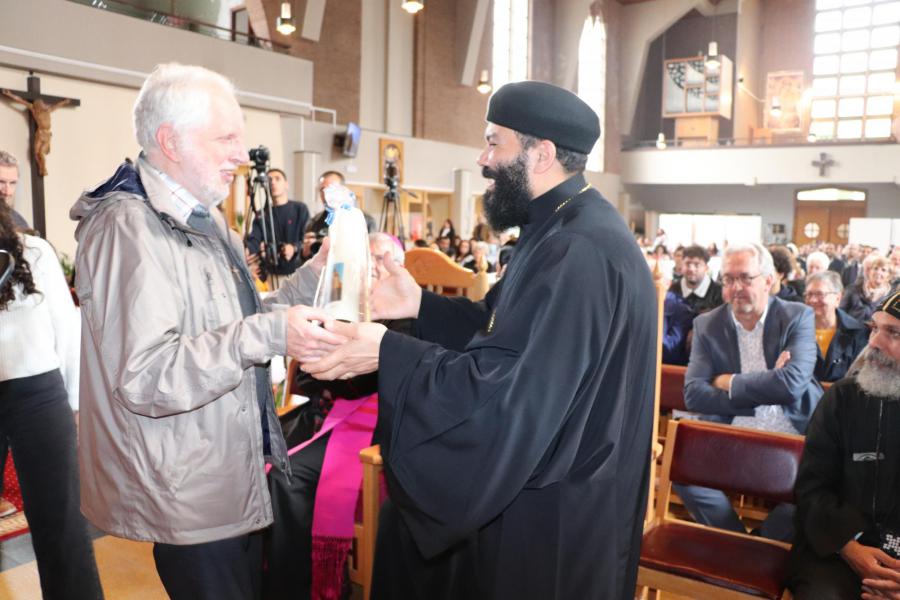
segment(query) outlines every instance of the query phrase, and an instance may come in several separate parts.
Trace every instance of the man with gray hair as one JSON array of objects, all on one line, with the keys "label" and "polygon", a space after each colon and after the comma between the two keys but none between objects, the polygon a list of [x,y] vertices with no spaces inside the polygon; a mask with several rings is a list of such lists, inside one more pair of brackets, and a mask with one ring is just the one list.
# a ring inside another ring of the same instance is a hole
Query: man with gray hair
[{"label": "man with gray hair", "polygon": [[18,163],[17,159],[12,155],[6,151],[0,150],[0,202],[4,202],[13,210],[11,211],[14,225],[18,230],[27,230],[31,228],[22,215],[17,212],[14,208],[15,191],[17,186],[19,174]]},{"label": "man with gray hair", "polygon": [[806,261],[806,270],[808,275],[828,270],[831,260],[825,252],[819,251],[814,251],[807,256]]},{"label": "man with gray hair", "polygon": [[900,507],[898,502],[897,475],[900,470],[900,439],[895,433],[900,430],[900,292],[895,291],[880,303],[873,315],[868,344],[855,364],[857,372],[835,384],[825,395],[810,422],[795,489],[798,517],[797,539],[792,551],[787,583],[797,600],[900,599]]},{"label": "man with gray hair", "polygon": [[274,409],[268,363],[273,356],[287,354],[297,358],[316,356],[344,339],[312,323],[330,321],[324,312],[294,305],[309,301],[322,260],[313,259],[266,304],[261,303],[244,262],[240,240],[229,230],[217,206],[227,197],[236,167],[249,161],[244,142],[244,120],[230,81],[199,66],[159,65],[145,81],[134,107],[134,125],[142,153],[134,164],[126,160],[109,180],[82,195],[70,212],[77,226],[76,283],[83,318],[80,445],[82,512],[101,530],[125,538],[155,542],[153,553],[159,575],[171,599],[246,600],[261,596],[262,548],[260,531],[274,520],[265,471],[266,460],[289,476],[285,443]]},{"label": "man with gray hair", "polygon": [[[774,265],[770,253],[759,243],[731,244],[725,252],[722,271],[723,293],[726,304],[698,317],[694,322],[694,338],[685,382],[684,395],[688,410],[702,414],[702,418],[743,427],[796,434],[805,432],[809,419],[823,391],[813,375],[816,358],[816,347],[813,312],[808,306],[770,296],[769,291],[774,281]],[[747,531],[725,495],[719,491],[691,486],[676,486],[693,518],[705,524],[741,532]],[[779,505],[761,526],[761,535],[775,539],[788,540],[792,537],[793,506]]]}]

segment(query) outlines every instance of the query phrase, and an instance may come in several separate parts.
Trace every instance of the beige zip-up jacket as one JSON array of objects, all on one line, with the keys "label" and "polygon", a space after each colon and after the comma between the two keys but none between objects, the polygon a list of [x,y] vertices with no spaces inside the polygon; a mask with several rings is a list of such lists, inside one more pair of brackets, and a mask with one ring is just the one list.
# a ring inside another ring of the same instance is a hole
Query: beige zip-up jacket
[{"label": "beige zip-up jacket", "polygon": [[[282,304],[311,303],[317,277],[307,269],[298,273],[263,307],[265,312],[243,318],[230,265],[220,241],[189,227],[179,216],[167,187],[141,158],[136,169],[125,162],[111,179],[83,195],[70,210],[77,225],[76,284],[82,315],[81,409],[79,449],[82,511],[93,524],[110,534],[131,539],[177,544],[194,544],[229,538],[266,527],[273,519],[266,482],[263,438],[254,367],[285,353],[287,316]],[[272,463],[287,470],[286,448],[272,403],[265,401]],[[213,210],[214,221],[225,232],[222,216]],[[232,235],[233,247],[243,257],[239,239]]]}]

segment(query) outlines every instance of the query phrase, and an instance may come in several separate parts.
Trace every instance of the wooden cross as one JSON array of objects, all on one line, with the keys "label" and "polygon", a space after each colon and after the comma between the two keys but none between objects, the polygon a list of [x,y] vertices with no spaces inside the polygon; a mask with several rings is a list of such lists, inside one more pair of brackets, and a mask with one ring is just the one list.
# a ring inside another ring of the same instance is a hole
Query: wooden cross
[{"label": "wooden cross", "polygon": [[819,168],[819,175],[823,177],[826,175],[826,170],[827,168],[836,164],[826,153],[820,153],[818,161],[812,161],[811,165]]},{"label": "wooden cross", "polygon": [[40,89],[40,79],[30,71],[27,81],[27,91],[19,91],[0,88],[0,93],[14,103],[23,105],[27,110],[29,125],[31,154],[30,154],[33,216],[33,227],[46,237],[46,220],[43,177],[47,175],[46,156],[50,151],[51,129],[50,114],[55,110],[64,106],[78,107],[81,100],[47,95],[42,95]]}]

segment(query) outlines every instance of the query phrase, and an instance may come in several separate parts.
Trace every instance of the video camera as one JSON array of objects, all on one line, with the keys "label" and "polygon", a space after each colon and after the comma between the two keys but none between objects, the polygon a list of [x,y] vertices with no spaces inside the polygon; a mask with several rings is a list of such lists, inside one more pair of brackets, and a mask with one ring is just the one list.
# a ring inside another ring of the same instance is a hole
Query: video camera
[{"label": "video camera", "polygon": [[[244,242],[250,254],[259,255],[260,259],[260,278],[265,280],[268,273],[277,267],[283,259],[283,244],[278,244],[275,235],[271,185],[268,175],[270,152],[267,147],[261,145],[248,151],[252,164],[252,172],[250,176],[250,213],[244,224]],[[252,247],[255,243],[251,244],[251,237],[253,230],[253,225],[258,219],[262,235],[262,247]]]}]

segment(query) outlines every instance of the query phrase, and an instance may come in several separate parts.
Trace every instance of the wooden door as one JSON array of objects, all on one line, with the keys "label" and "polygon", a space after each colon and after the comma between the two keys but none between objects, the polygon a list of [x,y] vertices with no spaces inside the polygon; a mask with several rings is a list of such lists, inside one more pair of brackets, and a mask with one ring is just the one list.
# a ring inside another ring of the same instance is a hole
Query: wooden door
[{"label": "wooden door", "polygon": [[832,208],[830,212],[829,229],[829,237],[827,241],[836,244],[847,244],[849,241],[849,220],[852,218],[862,218],[866,217],[866,208],[865,203],[853,202],[852,205],[841,204]]},{"label": "wooden door", "polygon": [[805,201],[795,200],[794,235],[793,239],[796,244],[800,245],[817,242],[825,242],[837,244],[848,244],[849,228],[849,219],[859,217],[865,217],[867,212],[867,201]]},{"label": "wooden door", "polygon": [[812,206],[807,205],[819,203],[808,203],[804,202],[796,207],[795,211],[793,240],[797,245],[801,245],[824,241],[829,231],[829,223],[830,211],[828,207]]}]

